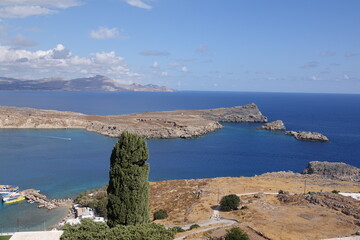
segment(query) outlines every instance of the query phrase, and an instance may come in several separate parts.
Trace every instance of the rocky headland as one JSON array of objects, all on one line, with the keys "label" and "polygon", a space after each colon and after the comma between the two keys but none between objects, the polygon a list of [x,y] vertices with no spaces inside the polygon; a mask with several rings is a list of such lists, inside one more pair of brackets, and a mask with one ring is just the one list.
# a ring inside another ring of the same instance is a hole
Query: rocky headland
[{"label": "rocky headland", "polygon": [[228,108],[221,108],[206,110],[183,110],[146,113],[140,113],[125,115],[88,115],[79,113],[62,111],[33,109],[33,108],[8,107],[4,106],[0,106],[0,128],[48,129],[83,129],[112,137],[118,137],[123,131],[127,131],[135,133],[147,139],[160,138],[191,138],[200,136],[216,130],[223,127],[219,122],[267,122],[267,118],[263,115],[255,104],[247,104],[247,105]]},{"label": "rocky headland", "polygon": [[278,120],[275,121],[267,123],[257,129],[263,130],[278,131],[280,131],[285,130],[286,128],[283,122],[284,121]]},{"label": "rocky headland", "polygon": [[360,168],[355,167],[344,163],[342,162],[331,162],[323,161],[325,162],[315,161],[311,161],[313,162],[309,162],[307,167],[302,171],[302,174],[309,174],[323,176],[330,179],[342,180],[360,182]]},{"label": "rocky headland", "polygon": [[324,135],[320,133],[307,131],[289,131],[285,132],[286,135],[290,135],[292,136],[298,140],[307,141],[315,141],[326,142],[330,140]]}]

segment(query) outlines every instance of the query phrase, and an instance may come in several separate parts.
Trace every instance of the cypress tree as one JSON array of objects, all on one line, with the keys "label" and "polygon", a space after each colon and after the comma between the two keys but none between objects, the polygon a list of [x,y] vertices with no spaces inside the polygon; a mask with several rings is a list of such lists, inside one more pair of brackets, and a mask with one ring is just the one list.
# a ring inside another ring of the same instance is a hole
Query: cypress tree
[{"label": "cypress tree", "polygon": [[149,184],[148,180],[149,170],[149,166],[146,162],[149,156],[148,150],[145,140],[138,135],[127,132],[123,132],[113,149],[110,160],[109,185],[107,190],[108,194],[108,202],[107,206],[108,218],[108,225],[111,227],[121,224],[122,225],[135,225],[149,222]]}]

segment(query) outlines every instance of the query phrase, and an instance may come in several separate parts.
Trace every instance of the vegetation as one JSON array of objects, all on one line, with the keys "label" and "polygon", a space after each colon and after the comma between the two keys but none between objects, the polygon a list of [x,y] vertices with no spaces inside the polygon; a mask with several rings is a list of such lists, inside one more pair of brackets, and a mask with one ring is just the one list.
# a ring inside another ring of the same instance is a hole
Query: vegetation
[{"label": "vegetation", "polygon": [[89,190],[79,194],[75,199],[75,203],[80,204],[80,205],[85,207],[89,207],[95,210],[96,215],[107,218],[107,201],[108,203],[107,194],[107,186],[105,186],[98,189],[93,190]]},{"label": "vegetation", "polygon": [[146,162],[149,156],[147,146],[145,140],[138,135],[127,132],[123,132],[115,145],[110,158],[110,174],[109,185],[107,190],[108,196],[107,213],[109,226],[114,227],[119,224],[124,225],[134,225],[146,223],[149,221],[149,185],[148,179],[149,171],[149,166]]},{"label": "vegetation", "polygon": [[245,210],[249,208],[247,205],[245,205],[240,208],[243,210]]},{"label": "vegetation", "polygon": [[189,230],[195,229],[200,227],[200,225],[196,224],[194,224],[190,226]]},{"label": "vegetation", "polygon": [[237,195],[233,194],[223,196],[220,202],[220,209],[223,211],[229,211],[237,209],[240,204],[240,199]]},{"label": "vegetation", "polygon": [[249,240],[249,236],[241,229],[237,227],[234,227],[229,230],[227,230],[227,234],[225,236],[225,240]]},{"label": "vegetation", "polygon": [[162,209],[161,209],[157,211],[156,211],[153,216],[154,218],[154,220],[163,219],[167,218],[168,216],[168,214],[166,210]]},{"label": "vegetation", "polygon": [[175,233],[184,232],[185,232],[185,230],[178,226],[176,227],[171,228]]},{"label": "vegetation", "polygon": [[13,236],[0,236],[0,240],[8,240]]},{"label": "vegetation", "polygon": [[337,190],[333,190],[332,193],[337,194],[339,194],[341,192]]},{"label": "vegetation", "polygon": [[109,228],[106,224],[102,223],[96,223],[89,219],[83,219],[81,224],[73,226],[69,225],[65,225],[62,229],[65,231],[61,237],[61,240],[111,240],[126,239],[137,240],[169,240],[174,238],[175,232],[174,230],[168,230],[163,226],[158,224],[152,223],[148,223],[142,224],[135,226],[127,226],[119,225],[113,228]]}]

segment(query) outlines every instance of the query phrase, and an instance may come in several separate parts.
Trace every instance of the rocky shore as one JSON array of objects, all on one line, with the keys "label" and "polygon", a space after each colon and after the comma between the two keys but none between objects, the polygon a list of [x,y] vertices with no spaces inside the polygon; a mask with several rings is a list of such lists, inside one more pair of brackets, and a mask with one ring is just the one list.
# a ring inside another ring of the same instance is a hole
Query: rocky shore
[{"label": "rocky shore", "polygon": [[73,200],[71,199],[48,199],[45,195],[41,194],[38,190],[32,189],[27,189],[22,192],[24,195],[27,200],[28,198],[28,200],[38,204],[38,208],[45,208],[49,210],[54,209],[60,207],[66,207],[70,206],[73,202]]},{"label": "rocky shore", "polygon": [[342,162],[331,162],[323,161],[325,162],[315,161],[311,161],[313,162],[309,162],[307,167],[302,171],[302,174],[310,174],[314,175],[323,176],[330,179],[333,179],[349,181],[360,182],[360,168],[355,167],[344,163]]},{"label": "rocky shore", "polygon": [[127,115],[87,115],[79,113],[71,112],[48,110],[44,110],[29,108],[10,107],[0,106],[0,128],[17,128],[40,129],[84,129],[104,135],[112,137],[118,137],[124,130],[138,134],[147,139],[160,138],[191,138],[200,136],[216,130],[223,127],[219,122],[267,122],[267,118],[260,112],[256,104],[248,104],[243,106],[205,110],[182,110],[161,112],[145,113],[139,113]]}]

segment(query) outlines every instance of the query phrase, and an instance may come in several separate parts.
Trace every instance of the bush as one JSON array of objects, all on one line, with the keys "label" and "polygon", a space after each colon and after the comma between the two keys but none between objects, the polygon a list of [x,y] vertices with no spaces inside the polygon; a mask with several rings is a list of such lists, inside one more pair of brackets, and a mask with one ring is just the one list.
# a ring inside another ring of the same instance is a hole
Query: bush
[{"label": "bush", "polygon": [[237,227],[234,227],[229,230],[225,231],[228,233],[225,236],[225,240],[249,240],[249,236],[241,229]]},{"label": "bush", "polygon": [[181,232],[185,232],[185,230],[180,227],[177,226],[177,227],[170,228],[177,233]]},{"label": "bush", "polygon": [[341,192],[337,190],[333,190],[332,193],[337,194],[339,194]]},{"label": "bush", "polygon": [[163,209],[161,209],[157,211],[154,213],[154,220],[163,219],[167,218],[168,216],[167,211]]},{"label": "bush", "polygon": [[195,229],[201,227],[197,224],[194,224],[190,226],[189,230]]},{"label": "bush", "polygon": [[61,229],[65,231],[64,232],[60,239],[63,240],[116,240],[120,239],[143,240],[169,240],[174,239],[175,231],[170,229],[166,229],[163,225],[153,223],[149,223],[141,224],[134,226],[130,225],[130,226],[117,225],[117,226],[113,228],[109,228],[105,223],[96,223],[89,219],[83,219],[79,225],[72,226],[67,224]]},{"label": "bush", "polygon": [[240,204],[240,199],[237,195],[233,194],[231,194],[223,197],[220,202],[220,210],[225,211],[229,211],[237,209],[237,208]]},{"label": "bush", "polygon": [[240,208],[243,210],[245,210],[249,208],[247,207],[249,206],[245,205]]}]

